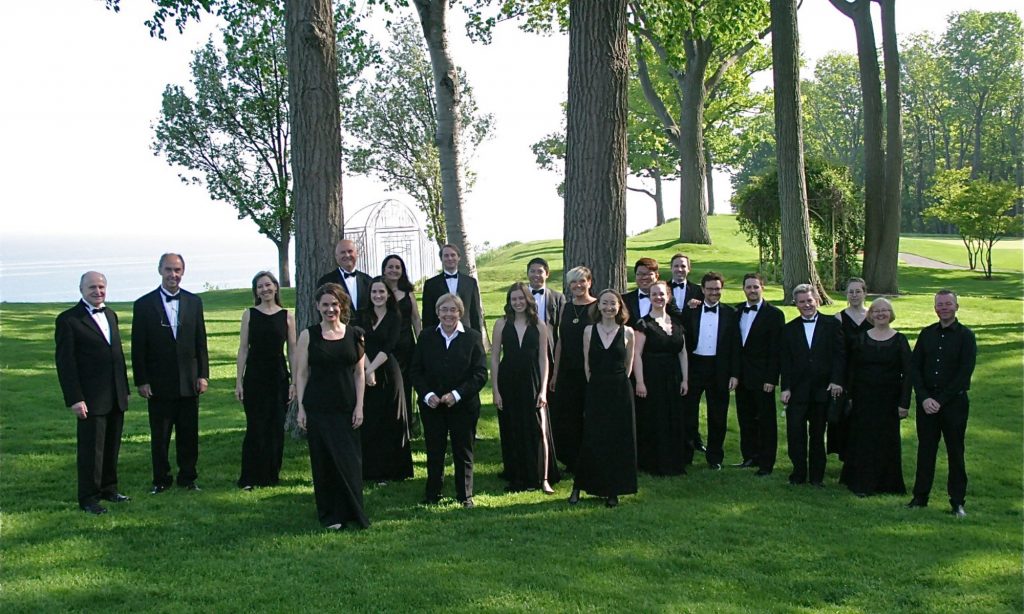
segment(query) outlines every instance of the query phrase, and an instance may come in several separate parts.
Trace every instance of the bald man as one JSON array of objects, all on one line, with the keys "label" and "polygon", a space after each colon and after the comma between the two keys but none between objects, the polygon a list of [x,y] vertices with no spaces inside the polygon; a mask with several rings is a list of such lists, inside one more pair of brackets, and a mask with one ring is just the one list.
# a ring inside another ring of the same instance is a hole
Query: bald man
[{"label": "bald man", "polygon": [[55,334],[55,362],[65,404],[77,420],[78,506],[85,512],[98,515],[107,512],[99,501],[124,502],[130,499],[118,491],[117,464],[122,433],[124,412],[127,408],[129,391],[126,368],[116,313],[105,305],[107,279],[102,273],[91,271],[82,275],[80,282],[81,302],[57,316]]},{"label": "bald man", "polygon": [[338,283],[349,296],[355,311],[369,306],[369,286],[372,278],[367,274],[356,269],[359,254],[358,248],[354,242],[348,239],[342,239],[336,244],[335,255],[338,268],[324,275],[318,281],[316,285],[320,286],[326,283]]}]

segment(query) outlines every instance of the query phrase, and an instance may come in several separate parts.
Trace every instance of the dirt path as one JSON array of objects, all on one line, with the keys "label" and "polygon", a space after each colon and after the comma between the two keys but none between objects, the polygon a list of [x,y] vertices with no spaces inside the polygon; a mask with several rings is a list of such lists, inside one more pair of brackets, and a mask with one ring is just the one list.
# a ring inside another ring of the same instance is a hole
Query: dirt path
[{"label": "dirt path", "polygon": [[910,266],[946,270],[968,270],[968,267],[944,262],[920,256],[915,254],[900,252],[897,256]]}]

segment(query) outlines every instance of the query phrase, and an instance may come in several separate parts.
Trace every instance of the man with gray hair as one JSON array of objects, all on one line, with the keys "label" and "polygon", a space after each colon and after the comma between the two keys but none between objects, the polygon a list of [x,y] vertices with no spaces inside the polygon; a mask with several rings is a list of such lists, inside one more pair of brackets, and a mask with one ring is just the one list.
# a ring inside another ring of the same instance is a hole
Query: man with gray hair
[{"label": "man with gray hair", "polygon": [[128,497],[118,492],[117,464],[123,427],[124,412],[127,408],[129,392],[126,368],[116,313],[105,304],[107,281],[102,273],[90,271],[82,275],[80,282],[81,302],[57,316],[55,335],[55,362],[65,404],[77,418],[78,506],[84,511],[98,515],[108,511],[98,503],[102,500],[118,503],[129,501]]},{"label": "man with gray hair", "polygon": [[791,485],[803,484],[809,480],[812,485],[822,488],[826,462],[825,434],[827,410],[830,401],[841,394],[846,364],[844,343],[840,322],[832,317],[822,317],[818,312],[818,294],[811,284],[800,284],[793,289],[792,296],[801,314],[785,325],[780,336],[781,403],[786,406],[787,438],[789,456],[794,468],[788,479]]}]

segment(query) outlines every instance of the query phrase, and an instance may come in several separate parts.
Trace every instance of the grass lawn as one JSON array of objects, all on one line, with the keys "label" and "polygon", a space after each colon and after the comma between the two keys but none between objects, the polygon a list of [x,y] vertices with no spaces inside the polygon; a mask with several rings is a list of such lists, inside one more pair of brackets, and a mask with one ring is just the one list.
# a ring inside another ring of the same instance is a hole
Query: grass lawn
[{"label": "grass lawn", "polygon": [[[1022,282],[1020,273],[996,273],[990,282],[971,272],[902,267],[896,326],[914,340],[919,329],[932,321],[931,292],[947,285],[961,292],[961,320],[975,330],[980,346],[967,439],[968,517],[960,522],[947,515],[945,453],[940,454],[931,508],[904,510],[910,495],[858,499],[837,483],[840,464],[830,455],[825,490],[789,486],[783,428],[776,473],[759,480],[748,470],[708,471],[697,464],[686,478],[640,478],[640,492],[609,511],[596,499],[568,508],[569,482],[556,484],[557,496],[534,493],[503,494],[494,407],[484,406],[477,452],[476,508],[418,506],[426,478],[422,440],[414,442],[415,479],[366,489],[366,508],[373,524],[368,530],[327,535],[316,523],[307,451],[303,442],[287,441],[281,486],[246,492],[236,489],[245,416],[232,396],[239,316],[249,302],[247,289],[204,293],[211,348],[212,390],[201,400],[200,493],[177,490],[148,496],[150,473],[148,424],[144,402],[133,395],[126,419],[120,466],[121,489],[134,499],[97,518],[78,511],[75,499],[74,420],[63,406],[53,366],[53,319],[66,304],[3,304],[0,349],[0,502],[3,514],[0,608],[6,612],[83,611],[420,611],[487,610],[745,612],[1022,612],[1022,462]],[[716,216],[710,220],[714,246],[678,246],[673,223],[628,240],[628,262],[645,253],[663,261],[680,248],[692,257],[696,277],[712,267],[726,274],[725,301],[740,301],[739,276],[755,265],[756,253],[736,231],[734,218]],[[487,314],[498,315],[508,283],[524,277],[527,260],[537,255],[560,263],[560,243],[546,241],[510,246],[484,257],[481,280]],[[904,476],[912,486],[917,441],[912,420],[902,423]],[[725,463],[738,462],[737,425],[731,411]],[[131,304],[116,304],[125,337],[130,329]],[[947,260],[917,238],[924,256]],[[1020,241],[1008,259],[1021,261]],[[769,288],[768,300],[780,300],[778,288]]]},{"label": "grass lawn", "polygon": [[[958,236],[940,235],[902,235],[900,241],[900,251],[928,257],[947,263],[968,267],[967,253],[962,241]],[[993,270],[1021,272],[1024,268],[1023,250],[1024,240],[1020,239],[1005,239],[994,244],[992,252]],[[985,262],[980,262],[977,274],[983,275],[982,268]]]}]

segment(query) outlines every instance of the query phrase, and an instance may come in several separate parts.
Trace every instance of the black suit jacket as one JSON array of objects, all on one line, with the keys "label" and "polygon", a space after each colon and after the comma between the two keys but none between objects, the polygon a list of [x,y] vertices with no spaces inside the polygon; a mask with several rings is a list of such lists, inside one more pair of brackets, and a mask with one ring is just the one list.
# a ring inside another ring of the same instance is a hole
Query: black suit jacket
[{"label": "black suit jacket", "polygon": [[546,287],[544,292],[545,300],[545,314],[548,331],[549,359],[553,357],[554,348],[557,341],[558,333],[562,312],[564,308],[566,300],[564,294]]},{"label": "black suit jacket", "polygon": [[154,398],[169,399],[198,396],[195,386],[198,378],[209,379],[209,365],[206,333],[202,302],[199,297],[185,290],[180,290],[178,337],[174,337],[164,308],[162,294],[159,288],[135,300],[133,312],[131,354],[132,358],[134,382],[137,387],[149,383]]},{"label": "black suit jacket", "polygon": [[636,328],[641,317],[639,309],[639,289],[634,289],[622,295],[623,302],[625,305],[629,313],[629,317],[625,324],[632,328]]},{"label": "black suit jacket", "polygon": [[739,385],[751,390],[762,390],[765,383],[778,384],[780,371],[779,360],[779,347],[781,331],[785,325],[784,312],[763,300],[749,329],[746,343],[743,343],[742,334],[739,330],[739,323],[745,303],[737,304],[737,329],[741,344]]},{"label": "black suit jacket", "polygon": [[56,318],[55,337],[55,360],[58,377],[66,406],[70,407],[78,402],[85,401],[89,415],[106,415],[115,410],[124,412],[127,407],[129,392],[126,366],[116,313],[108,307],[104,313],[110,329],[110,344],[106,339],[84,304],[80,303],[63,312]]},{"label": "black suit jacket", "polygon": [[676,304],[674,297],[674,291],[669,284],[669,293],[672,300],[667,309],[671,313],[679,313],[684,312],[689,308],[687,304],[690,300],[695,299],[703,302],[704,296],[701,286],[697,283],[687,280],[685,288],[685,293],[684,304],[680,305]]},{"label": "black suit jacket", "polygon": [[[461,319],[464,328],[474,330],[483,335],[483,323],[481,315],[481,300],[477,280],[470,275],[460,272],[458,275],[457,294],[463,301],[465,309]],[[436,313],[436,302],[443,295],[449,293],[443,272],[429,279],[424,283],[421,314],[422,323],[424,331],[435,328],[439,323]]]},{"label": "black suit jacket", "polygon": [[846,365],[845,343],[840,322],[833,317],[818,313],[811,347],[807,343],[802,319],[799,315],[784,326],[780,339],[780,355],[781,389],[791,392],[790,403],[824,402],[830,398],[827,388],[830,383],[843,385]]},{"label": "black suit jacket", "polygon": [[[734,308],[719,302],[718,307],[718,323],[714,381],[721,387],[728,387],[728,380],[732,377],[739,378],[740,366],[740,347],[738,321],[738,317]],[[688,357],[693,355],[699,340],[703,310],[703,306],[695,309],[688,309],[683,312],[683,319]]]},{"label": "black suit jacket", "polygon": [[[436,327],[424,328],[418,340],[409,372],[412,383],[418,393],[421,407],[428,407],[424,401],[427,394],[432,392],[440,397],[451,391],[457,391],[461,400],[450,409],[465,410],[478,413],[480,409],[479,393],[487,381],[486,354],[483,347],[481,335],[476,330],[468,329],[458,335],[447,349],[441,332]],[[438,409],[449,409],[442,404]]]},{"label": "black suit jacket", "polygon": [[[370,305],[369,294],[369,290],[372,278],[368,274],[355,269],[357,289],[357,298],[358,304],[352,306],[353,312],[366,308]],[[326,283],[335,283],[340,285],[343,291],[351,297],[347,286],[345,283],[339,268],[335,268],[334,270],[320,277],[317,282],[318,287]]]}]

